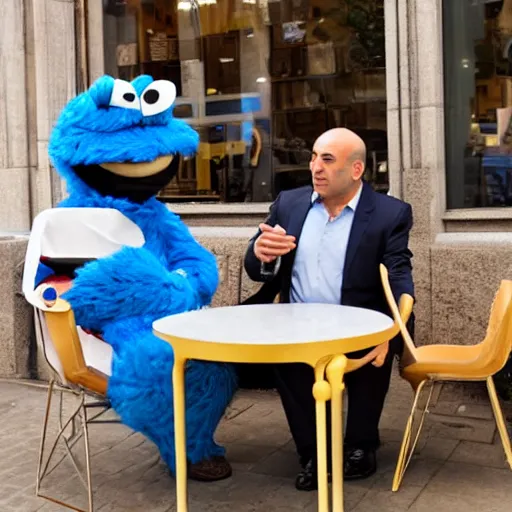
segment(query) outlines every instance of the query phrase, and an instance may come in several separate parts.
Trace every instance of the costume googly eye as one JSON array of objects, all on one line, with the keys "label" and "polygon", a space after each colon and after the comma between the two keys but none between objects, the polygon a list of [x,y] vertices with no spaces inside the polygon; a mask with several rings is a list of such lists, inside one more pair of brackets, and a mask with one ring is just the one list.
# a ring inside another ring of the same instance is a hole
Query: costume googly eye
[{"label": "costume googly eye", "polygon": [[109,105],[118,107],[122,108],[140,110],[140,102],[136,92],[133,86],[128,82],[119,79],[115,79],[111,97]]},{"label": "costume googly eye", "polygon": [[164,80],[157,80],[148,85],[140,97],[142,115],[147,116],[151,116],[159,114],[170,108],[174,102],[176,97],[176,87],[172,82]]}]

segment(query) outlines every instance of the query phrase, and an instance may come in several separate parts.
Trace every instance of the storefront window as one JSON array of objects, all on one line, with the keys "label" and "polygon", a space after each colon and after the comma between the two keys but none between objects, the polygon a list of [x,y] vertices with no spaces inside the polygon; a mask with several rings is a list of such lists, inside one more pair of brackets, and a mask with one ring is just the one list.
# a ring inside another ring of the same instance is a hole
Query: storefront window
[{"label": "storefront window", "polygon": [[512,1],[466,0],[443,0],[445,111],[445,122],[448,208],[500,207],[512,206]]},{"label": "storefront window", "polygon": [[368,152],[366,177],[377,189],[386,192],[388,187],[387,157],[386,104],[383,0],[103,0],[105,73],[129,80],[142,73],[174,81],[179,92],[174,114],[186,120],[200,133],[201,143],[196,158],[182,162],[178,176],[160,194],[162,201],[272,201],[281,190],[297,187],[310,182],[309,162],[313,141],[326,129],[342,126],[352,129],[366,141]]}]

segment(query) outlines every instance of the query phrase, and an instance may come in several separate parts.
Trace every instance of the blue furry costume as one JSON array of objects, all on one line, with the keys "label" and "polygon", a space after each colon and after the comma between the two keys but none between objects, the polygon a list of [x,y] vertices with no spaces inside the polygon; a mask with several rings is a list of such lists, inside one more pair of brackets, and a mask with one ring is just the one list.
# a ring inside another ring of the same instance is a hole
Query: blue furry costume
[{"label": "blue furry costume", "polygon": [[[87,263],[76,271],[72,288],[62,296],[71,303],[78,325],[97,332],[113,347],[112,375],[108,387],[108,398],[124,423],[154,441],[173,474],[175,467],[172,382],[173,353],[171,346],[152,334],[152,322],[161,317],[199,308],[209,304],[218,284],[218,272],[215,257],[196,242],[180,219],[155,198],[155,194],[172,179],[177,170],[179,156],[193,156],[198,146],[198,134],[185,123],[172,117],[172,105],[177,91],[172,83],[141,75],[131,83],[105,76],[97,80],[88,91],[71,100],[61,113],[50,139],[49,153],[54,166],[66,182],[69,195],[59,206],[64,207],[100,207],[117,209],[139,226],[145,236],[145,245],[140,248],[126,247],[111,256]],[[214,442],[214,432],[236,388],[235,372],[231,365],[191,361],[186,370],[187,455],[190,464],[222,458],[225,450]],[[134,176],[128,174],[139,162],[146,171]],[[160,161],[165,160],[157,169],[147,170],[148,163]],[[122,172],[108,163],[127,163]]]}]

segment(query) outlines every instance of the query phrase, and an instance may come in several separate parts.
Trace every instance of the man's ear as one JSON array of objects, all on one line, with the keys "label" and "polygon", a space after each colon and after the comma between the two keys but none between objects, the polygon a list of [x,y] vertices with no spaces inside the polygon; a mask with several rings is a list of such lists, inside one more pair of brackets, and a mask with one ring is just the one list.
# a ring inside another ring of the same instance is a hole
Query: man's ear
[{"label": "man's ear", "polygon": [[354,180],[358,180],[362,178],[365,169],[365,165],[363,161],[361,160],[357,160],[353,162],[352,167],[352,172]]}]

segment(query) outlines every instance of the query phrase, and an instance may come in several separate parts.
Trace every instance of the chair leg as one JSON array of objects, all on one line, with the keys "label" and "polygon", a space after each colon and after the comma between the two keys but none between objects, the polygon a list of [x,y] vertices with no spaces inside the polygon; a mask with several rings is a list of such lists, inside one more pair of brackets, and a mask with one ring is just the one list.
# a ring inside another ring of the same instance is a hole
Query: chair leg
[{"label": "chair leg", "polygon": [[486,381],[491,403],[497,426],[509,466],[512,470],[512,451],[510,438],[503,415],[501,407],[492,376],[489,376]]},{"label": "chair leg", "polygon": [[[44,456],[52,397],[55,386],[53,380],[49,386],[45,416],[43,426],[39,458],[36,486],[36,495],[67,508],[79,512],[93,512],[93,501],[88,426],[87,408],[85,402],[85,394],[82,392],[78,394],[73,393],[79,401],[78,405],[73,409],[72,413],[64,422],[62,404],[62,395],[64,391],[60,387],[61,395],[59,418],[59,431],[54,440],[46,460]],[[44,478],[52,473],[67,456],[75,469],[87,492],[88,504],[87,510],[78,507],[47,495],[41,492],[41,484]],[[84,478],[72,450],[82,436],[84,440],[86,477]],[[60,440],[64,443],[65,453],[49,468]],[[75,420],[80,419],[80,426],[76,429]],[[66,434],[67,429],[72,429],[69,438]]]},{"label": "chair leg", "polygon": [[87,487],[89,509],[88,512],[93,512],[93,504],[92,481],[90,455],[89,439],[88,430],[88,425],[87,410],[83,401],[80,415],[82,420],[83,433],[85,452],[86,465]]},{"label": "chair leg", "polygon": [[[81,424],[77,427],[77,419],[81,421],[81,413],[85,398],[84,394],[82,393],[78,396],[79,400],[79,405],[71,417],[68,427],[71,431],[68,437],[65,433],[66,429],[64,420],[63,401],[64,392],[61,392],[59,409],[59,424],[62,434],[62,440],[66,449],[66,453],[75,469],[75,470],[86,490],[88,490],[88,484],[82,475],[79,465],[72,451],[73,448],[82,437],[84,433],[84,430]],[[61,459],[52,469],[50,472],[58,466],[63,459]]]},{"label": "chair leg", "polygon": [[422,411],[417,431],[411,446],[411,441],[415,415],[418,405],[419,398],[424,387],[428,380],[425,380],[421,382],[416,390],[415,398],[412,406],[411,413],[408,419],[402,442],[392,485],[392,491],[396,492],[399,488],[403,479],[406,470],[409,464],[419,439],[424,422],[432,396],[434,388],[434,384],[433,382],[425,405]]},{"label": "chair leg", "polygon": [[51,408],[51,405],[54,383],[52,379],[49,384],[47,396],[46,407],[41,436],[39,456],[38,463],[36,481],[36,496],[40,496],[41,473],[43,464],[44,452],[45,445],[50,412]]}]

